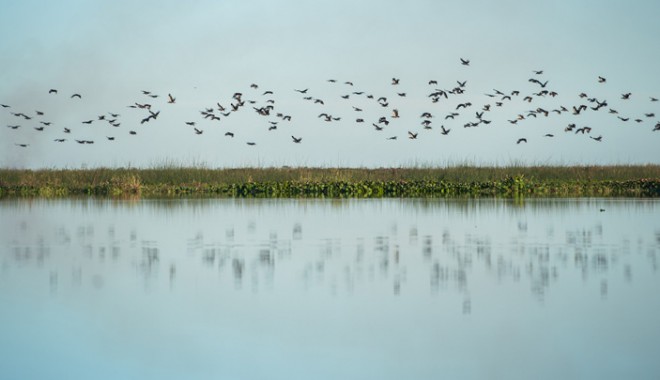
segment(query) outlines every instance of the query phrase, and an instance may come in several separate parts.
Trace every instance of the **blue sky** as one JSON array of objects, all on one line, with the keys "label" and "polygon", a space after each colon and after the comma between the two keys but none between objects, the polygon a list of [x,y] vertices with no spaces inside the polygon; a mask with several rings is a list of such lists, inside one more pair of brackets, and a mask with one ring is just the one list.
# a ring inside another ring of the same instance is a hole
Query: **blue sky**
[{"label": "blue sky", "polygon": [[[0,17],[0,82],[0,103],[12,106],[0,109],[0,166],[8,167],[152,166],[167,162],[183,164],[203,163],[215,167],[244,166],[371,166],[450,165],[467,161],[478,164],[525,164],[659,163],[658,144],[660,132],[651,132],[659,118],[645,114],[660,114],[660,102],[650,102],[650,97],[660,97],[660,77],[654,74],[660,59],[655,16],[660,13],[660,3],[653,1],[553,1],[307,1],[142,1],[67,1],[3,1]],[[528,111],[595,104],[577,96],[582,92],[609,104],[601,110],[530,117]],[[238,91],[248,103],[238,111],[218,121],[203,120],[200,111],[221,104],[227,108]],[[465,92],[433,103],[428,95],[436,89],[452,90],[459,81],[466,81]],[[251,106],[262,107],[274,100],[274,111],[293,116],[291,122],[255,113]],[[531,104],[521,99],[542,89],[527,79],[548,80],[547,90],[559,93],[556,97],[534,95]],[[158,119],[139,124],[149,114],[126,106],[148,102],[160,113]],[[521,93],[497,108],[493,88],[508,94],[515,89]],[[492,123],[464,129],[488,103],[492,108],[482,116]],[[118,128],[96,119],[111,112],[120,114]],[[564,132],[565,126],[592,127],[590,134]],[[472,103],[453,120],[444,118],[462,103]],[[372,124],[384,115],[391,124],[377,132]],[[422,112],[431,112],[431,130],[420,125]],[[330,124],[317,117],[322,112],[342,119]],[[194,121],[203,134],[198,135],[184,122]],[[374,98],[387,97],[389,107],[381,107]],[[305,95],[325,101],[323,105],[302,99]],[[141,89],[160,95],[157,99],[146,98]],[[177,98],[175,105],[165,102],[168,92]],[[515,125],[508,122],[520,114],[526,117]],[[95,144],[77,144],[74,139],[94,140]],[[391,119],[393,108],[399,109],[400,119]],[[408,140],[408,131],[419,134],[417,140]],[[460,57],[470,59],[470,66],[460,65]],[[303,137],[302,143],[294,144],[290,136]],[[278,121],[276,130],[269,131],[270,121]],[[632,93],[630,100],[621,100],[621,93]],[[27,114],[31,119],[13,116],[10,112]],[[83,99],[70,99],[72,93],[80,93]],[[598,75],[607,78],[607,83],[597,83]],[[310,88],[304,96],[293,90]],[[52,123],[40,132],[41,121]],[[401,78],[397,86],[391,84],[392,77]],[[441,125],[452,131],[442,136]],[[601,143],[588,138],[602,136]],[[523,136],[528,143],[515,144]],[[80,122],[95,119],[90,126]],[[223,136],[230,130],[235,138]],[[54,87],[59,94],[47,94]],[[616,117],[630,117],[626,123]]]}]

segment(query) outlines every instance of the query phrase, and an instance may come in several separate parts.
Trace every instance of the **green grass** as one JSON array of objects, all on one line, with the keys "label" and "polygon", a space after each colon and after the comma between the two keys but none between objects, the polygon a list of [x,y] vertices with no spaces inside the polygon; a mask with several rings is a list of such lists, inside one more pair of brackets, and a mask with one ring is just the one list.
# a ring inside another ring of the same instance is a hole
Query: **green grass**
[{"label": "green grass", "polygon": [[35,196],[50,197],[84,195],[117,196],[144,196],[148,197],[171,196],[288,197],[417,197],[492,196],[516,197],[523,196],[633,196],[660,197],[660,165],[618,166],[541,166],[479,167],[466,165],[443,168],[392,168],[370,169],[340,168],[244,168],[232,169],[190,168],[170,165],[146,169],[126,168],[97,168],[93,169],[39,170],[0,169],[0,196]]}]

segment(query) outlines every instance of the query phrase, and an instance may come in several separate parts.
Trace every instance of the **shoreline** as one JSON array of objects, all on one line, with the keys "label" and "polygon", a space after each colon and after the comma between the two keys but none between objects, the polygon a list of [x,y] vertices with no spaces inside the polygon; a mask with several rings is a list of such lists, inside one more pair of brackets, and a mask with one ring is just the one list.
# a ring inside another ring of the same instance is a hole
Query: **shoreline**
[{"label": "shoreline", "polygon": [[391,168],[369,169],[335,168],[255,168],[221,169],[174,167],[150,168],[46,169],[40,170],[0,169],[0,197],[43,197],[48,198],[78,196],[130,197],[185,197],[189,196],[253,198],[355,198],[482,197],[660,197],[660,165],[585,166],[563,167],[543,166],[521,167],[488,167],[462,166],[442,168]]}]

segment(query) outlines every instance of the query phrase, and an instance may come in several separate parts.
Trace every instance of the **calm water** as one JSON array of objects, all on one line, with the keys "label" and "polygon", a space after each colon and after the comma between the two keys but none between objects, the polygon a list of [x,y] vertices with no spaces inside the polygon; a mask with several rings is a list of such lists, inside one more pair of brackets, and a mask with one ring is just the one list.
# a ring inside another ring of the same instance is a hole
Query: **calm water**
[{"label": "calm water", "polygon": [[107,200],[0,200],[0,379],[475,379],[655,379],[660,378],[660,278],[660,200],[533,200],[518,204],[508,200],[218,200],[117,201]]}]

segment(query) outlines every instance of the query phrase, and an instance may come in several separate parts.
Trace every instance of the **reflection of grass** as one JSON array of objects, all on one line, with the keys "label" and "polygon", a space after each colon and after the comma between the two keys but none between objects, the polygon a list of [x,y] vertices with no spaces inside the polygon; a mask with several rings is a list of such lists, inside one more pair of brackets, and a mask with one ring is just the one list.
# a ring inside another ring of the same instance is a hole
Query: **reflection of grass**
[{"label": "reflection of grass", "polygon": [[392,168],[370,169],[330,168],[250,168],[228,169],[192,168],[164,166],[147,169],[122,168],[114,169],[103,168],[79,170],[31,170],[0,169],[0,195],[48,197],[74,195],[135,196],[167,196],[190,195],[276,197],[384,197],[473,196],[660,196],[660,165],[636,166],[578,166],[568,167],[534,166],[491,167],[459,166],[444,168]]}]

